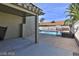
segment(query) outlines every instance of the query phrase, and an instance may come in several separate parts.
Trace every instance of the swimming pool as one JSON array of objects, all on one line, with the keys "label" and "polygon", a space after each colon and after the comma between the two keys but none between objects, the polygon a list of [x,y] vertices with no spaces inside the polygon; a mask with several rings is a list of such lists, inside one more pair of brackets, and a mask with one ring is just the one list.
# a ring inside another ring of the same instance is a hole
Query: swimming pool
[{"label": "swimming pool", "polygon": [[43,31],[45,30],[41,31],[38,33],[43,34],[53,35],[57,35],[55,36],[59,35],[58,36],[61,35],[63,34],[61,32],[53,31]]}]

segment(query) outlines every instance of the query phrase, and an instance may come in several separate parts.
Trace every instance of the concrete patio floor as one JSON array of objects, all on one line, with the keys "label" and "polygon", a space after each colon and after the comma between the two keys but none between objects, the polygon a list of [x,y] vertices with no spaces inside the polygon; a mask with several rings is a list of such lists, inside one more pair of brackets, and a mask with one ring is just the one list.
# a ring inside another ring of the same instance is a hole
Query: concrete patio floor
[{"label": "concrete patio floor", "polygon": [[41,41],[45,42],[50,45],[53,46],[60,48],[63,48],[69,50],[73,52],[75,52],[79,53],[79,47],[76,42],[74,38],[63,37],[59,36],[46,35],[41,34],[40,36],[39,34],[39,41]]},{"label": "concrete patio floor", "polygon": [[[61,37],[52,36],[46,35],[39,35],[39,40],[37,41],[40,41],[36,44],[35,45],[34,40],[33,38],[32,40],[33,36],[30,37],[25,39],[24,37],[24,39],[22,38],[13,39],[9,40],[0,41],[0,55],[9,55],[24,56],[73,56],[73,52],[77,52],[78,54],[79,49],[74,39]],[[5,54],[2,54],[3,53]]]},{"label": "concrete patio floor", "polygon": [[74,54],[70,51],[65,49],[59,48],[57,48],[53,46],[51,46],[45,43],[37,43],[39,44],[35,44],[27,48],[23,49],[23,51],[18,51],[17,50],[16,55],[21,56],[72,56]]}]

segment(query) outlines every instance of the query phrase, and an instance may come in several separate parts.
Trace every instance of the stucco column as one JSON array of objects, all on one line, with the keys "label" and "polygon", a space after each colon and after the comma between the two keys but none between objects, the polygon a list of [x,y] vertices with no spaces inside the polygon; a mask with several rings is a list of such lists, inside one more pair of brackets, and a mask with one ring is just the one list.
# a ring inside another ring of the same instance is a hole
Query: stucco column
[{"label": "stucco column", "polygon": [[38,16],[35,16],[35,43],[39,42],[38,41]]},{"label": "stucco column", "polygon": [[23,37],[23,24],[27,23],[26,22],[26,16],[24,16],[22,20],[22,23],[20,25],[20,37]]}]

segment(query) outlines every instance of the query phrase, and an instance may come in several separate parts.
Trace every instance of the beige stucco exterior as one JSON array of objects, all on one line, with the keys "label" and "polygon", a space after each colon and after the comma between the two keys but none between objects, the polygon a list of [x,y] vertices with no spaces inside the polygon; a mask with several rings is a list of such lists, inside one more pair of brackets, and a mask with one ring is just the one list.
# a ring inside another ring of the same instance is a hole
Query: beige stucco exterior
[{"label": "beige stucco exterior", "polygon": [[[22,24],[22,22],[23,18],[19,16],[5,13],[1,12],[0,13],[0,26],[2,26],[6,27],[7,26],[8,27],[5,37],[5,39],[9,39],[16,38],[20,36],[20,28],[21,30],[20,25],[21,23],[23,26],[23,33],[22,34],[24,38],[25,38],[29,37],[33,35],[35,38],[35,16],[28,16],[27,15],[25,24]],[[33,39],[35,39],[34,37]]]},{"label": "beige stucco exterior", "polygon": [[2,26],[6,27],[7,26],[8,27],[7,30],[5,37],[5,39],[9,39],[19,37],[20,34],[19,30],[20,32],[20,25],[22,22],[22,17],[14,15],[1,12],[0,13],[0,26]]},{"label": "beige stucco exterior", "polygon": [[26,24],[23,24],[23,37],[26,37],[24,38],[29,37],[33,35],[34,37],[35,33],[35,16],[29,16],[27,17],[26,18]]}]

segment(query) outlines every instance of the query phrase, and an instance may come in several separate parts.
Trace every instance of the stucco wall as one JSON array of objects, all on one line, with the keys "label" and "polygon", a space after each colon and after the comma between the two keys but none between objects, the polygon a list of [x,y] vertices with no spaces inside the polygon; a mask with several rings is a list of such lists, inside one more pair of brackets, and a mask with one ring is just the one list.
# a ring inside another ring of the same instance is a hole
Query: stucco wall
[{"label": "stucco wall", "polygon": [[34,37],[35,33],[35,17],[33,16],[29,16],[31,17],[26,17],[26,24],[23,24],[23,37],[29,37],[33,35]]},{"label": "stucco wall", "polygon": [[74,34],[76,39],[79,41],[79,28],[75,34]]},{"label": "stucco wall", "polygon": [[18,25],[22,23],[22,17],[18,16],[5,13],[0,12],[0,26],[7,26],[8,28],[6,34],[5,39],[15,38],[19,36],[20,34],[19,33],[19,29],[20,25]]}]

